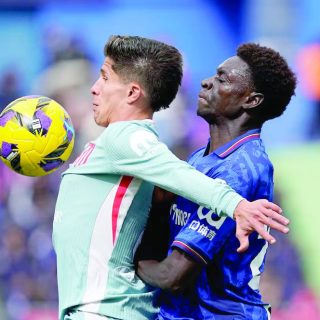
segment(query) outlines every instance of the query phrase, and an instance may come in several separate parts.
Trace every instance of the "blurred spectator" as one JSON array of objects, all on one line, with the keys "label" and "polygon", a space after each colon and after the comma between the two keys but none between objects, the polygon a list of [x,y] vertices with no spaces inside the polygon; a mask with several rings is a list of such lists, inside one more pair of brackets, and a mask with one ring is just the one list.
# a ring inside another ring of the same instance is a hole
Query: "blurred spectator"
[{"label": "blurred spectator", "polygon": [[156,128],[159,134],[160,140],[167,144],[170,150],[174,152],[180,159],[186,159],[190,152],[191,148],[189,137],[190,131],[190,119],[187,117],[190,115],[188,111],[188,106],[189,98],[187,93],[188,89],[185,83],[183,83],[176,97],[172,103],[171,102],[170,108],[165,109],[155,113],[153,119],[154,119]]},{"label": "blurred spectator", "polygon": [[18,80],[19,76],[17,71],[15,70],[7,70],[9,71],[5,71],[0,79],[0,112],[11,102],[16,99],[20,97],[21,95],[20,85]]},{"label": "blurred spectator", "polygon": [[319,41],[316,41],[308,45],[301,49],[298,55],[297,60],[297,66],[298,66],[300,82],[303,92],[308,99],[313,102],[315,107],[314,114],[311,119],[309,134],[310,134],[309,138],[314,139],[320,139],[320,38]]},{"label": "blurred spectator", "polygon": [[[316,320],[320,319],[320,312],[316,296],[306,285],[303,276],[300,257],[296,248],[290,239],[290,236],[281,234],[273,230],[278,241],[276,244],[268,248],[265,270],[262,276],[261,283],[261,292],[264,301],[271,304],[272,310],[272,320],[302,320],[300,319]],[[275,190],[275,202],[281,204],[281,194],[279,190]]]}]

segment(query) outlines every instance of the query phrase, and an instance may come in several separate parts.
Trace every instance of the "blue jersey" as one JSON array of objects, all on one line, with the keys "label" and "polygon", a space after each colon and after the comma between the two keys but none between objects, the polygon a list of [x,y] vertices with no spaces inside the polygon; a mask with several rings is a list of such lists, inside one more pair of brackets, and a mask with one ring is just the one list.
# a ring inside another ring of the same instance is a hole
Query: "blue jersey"
[{"label": "blue jersey", "polygon": [[[268,305],[263,303],[259,291],[259,283],[260,275],[263,270],[267,246],[267,242],[256,233],[250,234],[250,247],[245,253],[239,254],[235,251],[240,244],[235,235],[235,221],[227,217],[220,218],[213,212],[179,196],[170,209],[170,216],[171,250],[176,247],[180,249],[204,266],[194,288],[189,288],[186,292],[175,294],[164,292],[162,298],[162,305],[159,316],[160,319],[193,319],[197,320],[250,319],[265,320],[270,316],[267,310]],[[273,167],[266,153],[261,139],[259,130],[250,130],[245,134],[231,141],[210,154],[206,155],[206,148],[202,148],[193,153],[189,160],[190,164],[198,170],[215,179],[219,178],[223,180],[243,196],[251,201],[263,198],[272,201],[273,187]]]}]

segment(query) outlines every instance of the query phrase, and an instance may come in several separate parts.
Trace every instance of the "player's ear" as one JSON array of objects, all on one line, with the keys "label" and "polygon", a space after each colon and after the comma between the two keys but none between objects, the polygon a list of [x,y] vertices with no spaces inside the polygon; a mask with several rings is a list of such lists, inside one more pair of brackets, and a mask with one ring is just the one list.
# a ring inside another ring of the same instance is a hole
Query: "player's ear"
[{"label": "player's ear", "polygon": [[131,82],[129,85],[127,99],[128,103],[131,104],[135,102],[140,98],[142,94],[142,90],[140,85],[139,84],[135,82]]},{"label": "player's ear", "polygon": [[241,106],[245,109],[252,109],[258,106],[262,103],[264,99],[264,95],[262,93],[252,92],[247,96],[245,103]]}]

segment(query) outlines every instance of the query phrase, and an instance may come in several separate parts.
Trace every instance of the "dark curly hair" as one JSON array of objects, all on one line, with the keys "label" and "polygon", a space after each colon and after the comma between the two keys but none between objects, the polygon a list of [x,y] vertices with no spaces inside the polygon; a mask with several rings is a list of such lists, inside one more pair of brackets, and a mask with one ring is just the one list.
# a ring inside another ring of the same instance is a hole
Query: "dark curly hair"
[{"label": "dark curly hair", "polygon": [[138,81],[146,91],[151,107],[155,111],[167,108],[175,97],[181,83],[182,75],[182,57],[179,51],[174,47],[158,41],[137,36],[128,36],[113,35],[109,39],[105,46],[104,51],[105,56],[109,56],[114,62],[113,69],[124,81]]},{"label": "dark curly hair", "polygon": [[247,63],[251,72],[252,85],[254,90],[264,95],[264,101],[256,108],[249,111],[256,120],[260,122],[261,125],[266,121],[279,116],[284,112],[292,97],[294,95],[297,81],[295,75],[288,65],[285,59],[276,51],[270,48],[253,43],[241,44],[237,49],[237,56]]}]

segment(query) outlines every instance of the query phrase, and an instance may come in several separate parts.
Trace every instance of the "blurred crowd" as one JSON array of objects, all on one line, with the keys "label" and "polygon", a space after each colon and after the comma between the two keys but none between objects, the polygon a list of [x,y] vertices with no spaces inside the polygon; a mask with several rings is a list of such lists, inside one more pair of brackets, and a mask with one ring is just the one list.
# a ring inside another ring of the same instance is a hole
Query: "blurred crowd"
[{"label": "blurred crowd", "polygon": [[[57,319],[57,291],[55,255],[52,247],[51,234],[54,208],[61,172],[66,169],[68,163],[51,175],[39,178],[31,178],[17,175],[0,162],[0,319],[13,320],[46,320]],[[76,133],[76,145],[69,162],[73,161],[85,143],[96,136],[102,130],[94,124],[90,108],[91,103],[90,88],[95,79],[93,60],[86,52],[85,47],[77,38],[59,37],[54,33],[48,34],[46,48],[48,61],[35,81],[32,94],[38,93],[51,97],[64,106],[72,118]],[[320,320],[320,316],[315,297],[305,284],[298,255],[288,236],[279,235],[277,244],[270,248],[261,287],[265,301],[271,302],[273,306],[273,320],[296,319]],[[186,80],[170,110],[158,113],[155,120],[161,137],[180,158],[186,158],[188,154],[195,146],[195,138],[189,137],[198,130],[190,124],[190,112],[193,112],[188,104],[188,84]],[[0,74],[0,109],[4,108],[9,102],[19,97],[31,93],[22,91],[19,81],[19,71],[9,70]],[[207,136],[207,131],[197,134],[202,138]],[[184,130],[190,127],[194,130]],[[201,143],[206,143],[206,137]]]}]

